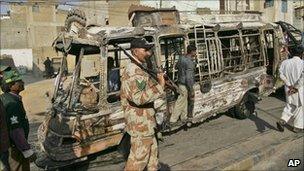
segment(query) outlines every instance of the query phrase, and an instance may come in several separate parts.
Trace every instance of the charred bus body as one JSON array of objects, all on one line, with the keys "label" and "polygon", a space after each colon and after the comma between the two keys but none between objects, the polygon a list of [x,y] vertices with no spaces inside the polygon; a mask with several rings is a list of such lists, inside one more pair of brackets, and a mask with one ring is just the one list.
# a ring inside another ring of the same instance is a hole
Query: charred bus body
[{"label": "charred bus body", "polygon": [[[211,24],[180,24],[178,11],[171,9],[163,10],[135,10],[130,13],[133,27],[111,28],[112,27],[85,26],[85,18],[82,12],[75,10],[70,13],[67,18],[67,29],[54,42],[55,49],[63,53],[60,72],[57,78],[52,107],[38,131],[38,137],[41,150],[48,159],[57,162],[75,160],[120,144],[124,133],[124,115],[120,103],[119,93],[120,83],[119,79],[115,90],[109,90],[110,72],[115,71],[119,76],[123,68],[129,63],[129,58],[123,53],[122,48],[129,52],[131,40],[135,37],[142,37],[154,44],[153,55],[146,65],[152,70],[162,67],[173,81],[177,81],[177,73],[175,66],[179,56],[184,53],[188,44],[193,44],[197,46],[195,97],[195,101],[192,113],[192,123],[202,122],[209,117],[225,111],[230,110],[239,118],[246,118],[254,111],[254,97],[261,95],[269,95],[273,90],[276,73],[279,64],[287,55],[280,53],[282,37],[282,30],[276,25],[259,22],[255,25],[248,22],[237,22],[224,23],[218,22]],[[164,98],[155,103],[158,113],[162,113],[160,131],[171,131],[167,126],[177,96],[172,90],[168,89]],[[67,54],[76,55],[76,65],[72,76],[66,76],[67,60]],[[42,160],[37,166],[44,167],[49,165]],[[114,62],[109,66],[110,57]],[[96,56],[96,61],[89,61]]]},{"label": "charred bus body", "polygon": [[304,32],[296,28],[290,24],[282,21],[274,22],[277,24],[281,27],[283,32],[286,35],[284,35],[287,40],[285,40],[286,45],[291,49],[296,47],[300,47],[304,48]]}]

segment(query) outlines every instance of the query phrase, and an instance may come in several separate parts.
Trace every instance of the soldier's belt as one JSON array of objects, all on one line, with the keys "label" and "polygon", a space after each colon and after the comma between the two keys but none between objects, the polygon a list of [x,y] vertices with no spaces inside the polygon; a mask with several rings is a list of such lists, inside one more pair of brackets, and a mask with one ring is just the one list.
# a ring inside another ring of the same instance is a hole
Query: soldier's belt
[{"label": "soldier's belt", "polygon": [[140,105],[138,105],[133,102],[128,100],[129,105],[133,107],[140,108],[154,108],[154,102],[144,104]]}]

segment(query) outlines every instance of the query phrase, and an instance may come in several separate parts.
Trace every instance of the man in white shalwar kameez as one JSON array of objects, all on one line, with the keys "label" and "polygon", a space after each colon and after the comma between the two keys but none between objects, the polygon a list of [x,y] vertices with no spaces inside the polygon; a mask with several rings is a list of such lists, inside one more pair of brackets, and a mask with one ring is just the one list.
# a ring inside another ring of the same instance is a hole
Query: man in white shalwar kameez
[{"label": "man in white shalwar kameez", "polygon": [[304,98],[303,83],[304,61],[301,59],[302,55],[302,48],[293,49],[293,58],[284,60],[281,65],[279,70],[280,74],[280,78],[285,82],[286,103],[285,107],[282,113],[281,122],[277,122],[277,126],[280,131],[284,131],[283,125],[289,122],[292,117],[293,121],[294,131],[298,132],[303,129],[304,121]]}]

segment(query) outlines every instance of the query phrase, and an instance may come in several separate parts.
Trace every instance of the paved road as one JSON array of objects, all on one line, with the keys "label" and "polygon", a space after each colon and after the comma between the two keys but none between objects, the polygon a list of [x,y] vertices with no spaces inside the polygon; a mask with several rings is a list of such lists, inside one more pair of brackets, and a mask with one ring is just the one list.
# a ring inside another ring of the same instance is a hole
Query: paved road
[{"label": "paved road", "polygon": [[[293,141],[283,146],[282,150],[276,152],[273,156],[266,160],[259,163],[250,170],[293,170],[302,171],[304,170],[303,165],[304,167],[304,160],[303,141],[303,137],[302,139],[298,139]],[[293,167],[289,167],[287,166],[290,159],[298,159],[302,162],[297,166]]]},{"label": "paved road", "polygon": [[[275,138],[286,137],[294,136],[296,134],[288,130],[282,133],[278,132],[275,126],[276,118],[279,118],[284,105],[283,98],[279,92],[273,97],[269,97],[264,99],[257,104],[257,115],[252,115],[249,119],[243,120],[238,120],[223,114],[209,121],[187,130],[181,130],[174,134],[170,135],[164,137],[164,142],[160,142],[159,146],[160,156],[160,160],[162,164],[163,170],[174,170],[179,169],[188,170],[191,166],[183,167],[186,162],[190,160],[195,163],[197,156],[204,156],[230,146],[237,148],[238,144],[244,141],[248,141],[251,137],[262,136],[267,132],[267,139]],[[88,165],[82,167],[78,166],[72,169],[85,170],[122,170],[124,166],[124,162],[117,162],[117,158],[109,159],[105,162],[99,162],[103,161],[103,157],[99,157]],[[303,152],[303,135],[300,139],[302,143],[300,150],[300,152],[295,151],[295,154],[299,155],[302,150]],[[202,169],[198,162],[192,169]],[[261,142],[251,142],[258,144],[263,144],[262,140]],[[289,157],[294,157],[292,152]],[[216,168],[216,163],[212,167]]]}]

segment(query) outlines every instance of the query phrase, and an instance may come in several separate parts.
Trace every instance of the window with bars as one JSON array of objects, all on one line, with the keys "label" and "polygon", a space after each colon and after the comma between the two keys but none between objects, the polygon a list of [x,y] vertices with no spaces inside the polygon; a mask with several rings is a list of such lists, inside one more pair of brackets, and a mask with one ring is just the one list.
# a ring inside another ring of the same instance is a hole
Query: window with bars
[{"label": "window with bars", "polygon": [[160,57],[162,67],[164,68],[169,77],[173,80],[177,80],[177,72],[175,68],[175,66],[179,58],[179,56],[184,54],[185,52],[185,42],[184,37],[163,37],[159,40],[161,56]]},{"label": "window with bars", "polygon": [[281,12],[286,13],[287,13],[288,6],[287,1],[288,0],[281,0]]},{"label": "window with bars", "polygon": [[264,4],[264,8],[266,8],[274,6],[274,0],[265,0]]},{"label": "window with bars", "polygon": [[[242,30],[242,35],[244,44],[245,58],[246,62],[250,68],[256,67],[263,66],[265,61],[264,62],[264,57],[261,51],[260,34],[259,30],[255,29],[250,29],[246,30]],[[273,41],[272,40],[269,36],[269,41]],[[269,46],[271,46],[270,44]]]},{"label": "window with bars", "polygon": [[240,71],[242,63],[242,56],[241,45],[240,36],[238,30],[230,30],[226,31],[220,31],[218,34],[219,38],[221,42],[222,50],[224,65],[224,70],[230,72],[235,72]]},{"label": "window with bars", "polygon": [[[110,103],[114,103],[120,101],[121,75],[122,74],[125,67],[131,62],[128,56],[120,49],[116,47],[116,45],[123,48],[128,54],[132,55],[130,47],[130,43],[131,39],[130,37],[130,40],[125,40],[125,41],[120,39],[114,40],[110,40],[110,43],[108,44],[107,61],[107,84],[108,88],[107,92],[108,94],[107,101]],[[147,63],[147,67],[151,70],[156,70],[155,48],[151,48],[152,56],[146,61]],[[145,39],[150,43],[154,43],[154,38],[151,36],[146,36]]]},{"label": "window with bars", "polygon": [[38,4],[34,4],[32,7],[32,12],[40,12],[39,7],[39,5]]}]

